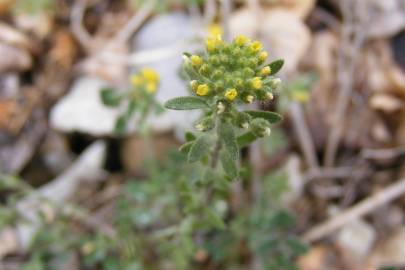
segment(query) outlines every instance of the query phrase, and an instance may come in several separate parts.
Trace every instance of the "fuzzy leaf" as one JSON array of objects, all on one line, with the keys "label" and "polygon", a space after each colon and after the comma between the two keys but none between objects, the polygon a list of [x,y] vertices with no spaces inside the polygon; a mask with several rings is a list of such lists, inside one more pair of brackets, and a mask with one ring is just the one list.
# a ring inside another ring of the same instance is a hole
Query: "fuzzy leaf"
[{"label": "fuzzy leaf", "polygon": [[183,96],[185,97],[180,97],[174,98],[165,102],[164,107],[168,109],[177,110],[185,110],[202,109],[207,108],[209,107],[206,101],[202,98],[190,96]]},{"label": "fuzzy leaf", "polygon": [[226,227],[226,225],[222,218],[213,210],[209,208],[206,209],[206,210],[208,222],[213,226],[217,228],[217,229],[224,230]]},{"label": "fuzzy leaf", "polygon": [[220,139],[223,144],[225,149],[228,153],[231,159],[233,160],[237,160],[239,156],[239,149],[237,144],[233,126],[230,123],[226,122],[221,122],[219,123],[217,132]]},{"label": "fuzzy leaf", "polygon": [[195,140],[196,138],[196,136],[191,132],[186,132],[185,134],[185,138],[187,142],[190,142]]},{"label": "fuzzy leaf", "polygon": [[272,62],[268,65],[270,67],[271,71],[270,75],[274,75],[280,71],[284,64],[284,60],[283,59],[280,59],[276,60]]},{"label": "fuzzy leaf", "polygon": [[199,161],[202,157],[209,153],[210,149],[210,144],[207,135],[202,135],[202,136],[196,139],[192,145],[190,150],[188,154],[188,162],[192,163],[193,162]]},{"label": "fuzzy leaf", "polygon": [[237,137],[237,142],[239,146],[240,147],[244,147],[255,141],[258,137],[255,135],[250,131],[249,131]]},{"label": "fuzzy leaf", "polygon": [[221,163],[224,170],[227,176],[229,176],[232,180],[238,176],[238,171],[235,162],[230,156],[227,151],[222,151],[220,157]]},{"label": "fuzzy leaf", "polygon": [[109,88],[103,88],[102,90],[101,88],[100,95],[101,99],[104,105],[111,107],[115,107],[119,105],[122,99],[122,96],[114,90]]},{"label": "fuzzy leaf", "polygon": [[244,112],[255,118],[262,118],[266,120],[271,124],[274,124],[279,122],[282,120],[282,116],[279,114],[274,112],[262,111],[246,111]]},{"label": "fuzzy leaf", "polygon": [[184,144],[180,146],[179,151],[184,154],[188,154],[194,142],[195,141],[189,141]]}]

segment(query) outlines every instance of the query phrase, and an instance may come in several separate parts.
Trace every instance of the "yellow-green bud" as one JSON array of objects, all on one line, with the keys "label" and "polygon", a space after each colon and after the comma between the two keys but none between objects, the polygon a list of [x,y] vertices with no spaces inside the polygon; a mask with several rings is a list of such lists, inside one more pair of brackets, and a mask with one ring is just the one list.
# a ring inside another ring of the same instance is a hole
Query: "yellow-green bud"
[{"label": "yellow-green bud", "polygon": [[262,68],[260,73],[262,76],[266,76],[270,75],[271,71],[271,68],[268,66],[266,66]]},{"label": "yellow-green bud", "polygon": [[245,98],[246,102],[248,103],[252,103],[254,100],[254,96],[252,95],[247,95]]},{"label": "yellow-green bud", "polygon": [[196,91],[198,86],[198,81],[196,80],[192,80],[190,83],[190,85],[192,89],[192,90]]},{"label": "yellow-green bud", "polygon": [[231,88],[233,89],[228,89],[225,93],[224,95],[226,98],[227,99],[230,101],[232,101],[236,98],[238,94],[236,90],[237,89]]},{"label": "yellow-green bud", "polygon": [[197,95],[202,96],[206,96],[209,92],[209,86],[206,84],[201,84],[200,86],[199,84],[196,91]]},{"label": "yellow-green bud", "polygon": [[202,65],[203,61],[201,57],[197,55],[193,55],[190,57],[192,66],[196,67],[200,67]]}]

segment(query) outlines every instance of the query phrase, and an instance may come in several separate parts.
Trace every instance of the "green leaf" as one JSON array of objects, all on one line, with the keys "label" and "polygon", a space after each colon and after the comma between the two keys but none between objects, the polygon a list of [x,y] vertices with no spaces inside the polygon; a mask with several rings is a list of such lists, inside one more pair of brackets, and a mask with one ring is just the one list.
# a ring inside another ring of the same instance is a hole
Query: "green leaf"
[{"label": "green leaf", "polygon": [[220,158],[222,166],[227,176],[229,176],[232,180],[235,179],[238,175],[238,171],[235,162],[230,156],[227,151],[221,151]]},{"label": "green leaf", "polygon": [[213,226],[218,229],[223,230],[226,228],[226,225],[222,218],[213,210],[209,208],[206,208],[207,218],[209,223]]},{"label": "green leaf", "polygon": [[262,111],[246,111],[244,112],[255,118],[262,118],[266,120],[271,124],[274,124],[279,122],[282,120],[282,116],[279,114],[274,112]]},{"label": "green leaf", "polygon": [[258,138],[253,132],[249,131],[237,137],[237,143],[239,146],[240,147],[244,147],[255,141]]},{"label": "green leaf", "polygon": [[187,110],[200,109],[209,108],[209,106],[207,102],[202,98],[190,96],[186,96],[184,97],[180,97],[174,98],[165,102],[164,107],[168,109],[177,110]]},{"label": "green leaf", "polygon": [[194,141],[190,141],[188,142],[187,142],[184,144],[180,146],[179,151],[185,154],[188,154],[189,153],[191,148],[194,143]]},{"label": "green leaf", "polygon": [[231,159],[233,160],[237,160],[239,156],[239,150],[235,135],[233,126],[228,122],[226,122],[222,121],[218,126],[217,132],[220,139],[223,144],[225,149],[228,153]]},{"label": "green leaf", "polygon": [[128,117],[125,115],[121,115],[117,120],[115,124],[115,131],[119,134],[123,134],[125,133],[128,120]]},{"label": "green leaf", "polygon": [[112,107],[115,107],[119,105],[122,99],[122,96],[114,90],[110,88],[103,88],[102,90],[101,88],[100,95],[101,99],[104,105]]},{"label": "green leaf", "polygon": [[196,136],[191,132],[186,132],[185,134],[185,138],[187,142],[190,142],[195,140],[196,138]]},{"label": "green leaf", "polygon": [[284,60],[283,59],[280,59],[276,60],[272,62],[268,65],[270,67],[271,71],[270,75],[274,75],[280,71],[284,64]]},{"label": "green leaf", "polygon": [[192,145],[190,150],[188,154],[188,162],[192,163],[193,162],[199,161],[202,157],[208,154],[210,150],[210,144],[207,135],[202,135],[202,136],[196,139]]}]

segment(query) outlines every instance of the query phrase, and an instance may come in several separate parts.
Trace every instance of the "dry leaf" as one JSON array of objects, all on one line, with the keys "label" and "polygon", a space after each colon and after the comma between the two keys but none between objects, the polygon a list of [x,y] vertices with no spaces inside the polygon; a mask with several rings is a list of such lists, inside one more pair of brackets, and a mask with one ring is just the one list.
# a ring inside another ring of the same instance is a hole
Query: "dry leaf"
[{"label": "dry leaf", "polygon": [[400,99],[388,94],[376,94],[371,97],[370,102],[371,107],[376,110],[380,110],[388,113],[392,113],[399,110],[403,107],[403,103]]}]

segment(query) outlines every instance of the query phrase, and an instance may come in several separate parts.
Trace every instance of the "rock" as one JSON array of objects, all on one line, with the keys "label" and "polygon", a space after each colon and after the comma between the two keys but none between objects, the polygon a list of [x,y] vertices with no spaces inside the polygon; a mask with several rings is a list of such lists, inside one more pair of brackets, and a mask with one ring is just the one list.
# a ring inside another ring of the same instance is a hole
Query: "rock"
[{"label": "rock", "polygon": [[368,0],[367,3],[369,11],[368,10],[369,14],[373,14],[372,18],[367,25],[368,35],[373,38],[384,38],[392,36],[399,32],[405,28],[405,5],[403,0],[387,0],[383,1],[377,0]]},{"label": "rock", "polygon": [[77,131],[97,136],[107,135],[112,133],[114,129],[116,120],[119,115],[119,110],[110,108],[103,105],[100,99],[100,89],[106,85],[106,83],[100,79],[88,77],[83,77],[78,79],[77,79],[69,93],[60,100],[52,109],[50,115],[50,121],[51,127],[57,130],[65,132],[70,132]]},{"label": "rock", "polygon": [[26,50],[8,45],[0,42],[0,55],[2,56],[0,59],[0,73],[12,71],[25,71],[32,67],[32,59],[30,54]]},{"label": "rock", "polygon": [[266,49],[269,51],[270,59],[276,59],[281,58],[285,60],[285,64],[282,71],[286,73],[296,70],[299,62],[307,52],[309,47],[311,38],[309,29],[301,19],[295,13],[282,9],[269,9],[264,11],[260,19],[255,12],[246,8],[232,15],[230,22],[230,28],[231,36],[235,36],[239,34],[243,34],[250,37],[254,37],[256,33],[259,33]]},{"label": "rock", "polygon": [[352,259],[359,262],[363,261],[368,254],[374,242],[376,237],[376,233],[373,227],[364,221],[362,220],[356,220],[346,225],[338,232],[336,241],[339,246],[349,254],[351,255]]}]

